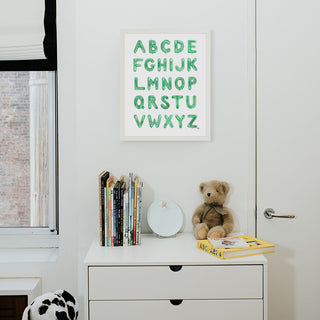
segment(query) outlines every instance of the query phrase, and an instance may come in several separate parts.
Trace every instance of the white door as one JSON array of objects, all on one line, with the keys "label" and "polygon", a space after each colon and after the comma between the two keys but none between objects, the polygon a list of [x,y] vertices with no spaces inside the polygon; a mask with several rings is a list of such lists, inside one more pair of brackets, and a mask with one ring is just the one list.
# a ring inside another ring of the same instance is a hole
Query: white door
[{"label": "white door", "polygon": [[[258,181],[257,198],[257,236],[276,244],[276,253],[268,256],[269,264],[269,320],[311,320],[320,319],[320,235],[320,81],[320,2],[313,0],[257,0],[257,85],[257,122],[258,164],[257,177]],[[294,219],[278,218],[266,219],[263,213],[266,208],[273,208],[278,215],[296,215]]]}]

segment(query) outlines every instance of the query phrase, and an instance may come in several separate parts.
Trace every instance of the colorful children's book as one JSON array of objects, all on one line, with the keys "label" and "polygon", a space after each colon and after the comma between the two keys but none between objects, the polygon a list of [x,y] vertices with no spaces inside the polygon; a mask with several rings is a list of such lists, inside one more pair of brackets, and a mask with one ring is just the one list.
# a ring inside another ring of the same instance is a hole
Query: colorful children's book
[{"label": "colorful children's book", "polygon": [[131,172],[129,175],[129,246],[132,245],[133,245],[133,224],[134,206],[134,190],[133,179],[133,175]]},{"label": "colorful children's book", "polygon": [[114,246],[119,246],[118,239],[119,239],[118,236],[119,229],[118,228],[118,220],[119,216],[118,214],[120,206],[119,204],[120,198],[120,180],[116,181],[113,190],[113,201],[114,199],[113,206],[113,215],[114,221],[113,219],[114,227],[114,236],[113,234],[114,240]]},{"label": "colorful children's book", "polygon": [[104,219],[103,217],[104,224],[103,229],[104,227],[104,246],[108,246],[108,212],[108,207],[107,202],[108,204],[107,193],[107,183],[106,181],[106,186],[104,188],[104,213],[103,211]]},{"label": "colorful children's book", "polygon": [[122,178],[120,185],[120,195],[119,208],[118,217],[119,215],[118,228],[119,232],[118,233],[118,242],[120,246],[123,246],[123,241],[124,235],[123,231],[124,215],[124,199],[125,183],[123,179]]},{"label": "colorful children's book", "polygon": [[141,180],[139,183],[139,191],[138,208],[138,228],[138,245],[141,245],[141,237],[142,219],[142,197],[143,183]]},{"label": "colorful children's book", "polygon": [[213,247],[214,248],[247,248],[251,247],[249,245],[243,238],[239,237],[234,237],[230,238],[218,238],[208,239]]},{"label": "colorful children's book", "polygon": [[111,188],[114,183],[114,176],[110,176],[107,181],[106,189],[107,193],[107,205],[106,216],[107,214],[106,223],[106,246],[111,246],[112,230],[112,217],[111,198]]},{"label": "colorful children's book", "polygon": [[259,239],[246,235],[240,235],[242,236],[223,238],[225,239],[229,239],[231,242],[233,238],[240,238],[244,240],[250,247],[244,248],[227,247],[223,248],[214,248],[210,241],[211,240],[197,240],[197,247],[202,250],[208,253],[221,259],[227,259],[248,256],[254,255],[271,253],[275,252],[275,245],[269,242]]},{"label": "colorful children's book", "polygon": [[137,236],[136,238],[137,232],[136,234],[137,228],[137,201],[138,183],[138,178],[136,175],[134,178],[134,183],[133,181],[134,187],[134,200],[133,217],[133,245],[136,245],[137,243]]},{"label": "colorful children's book", "polygon": [[109,172],[105,171],[102,171],[99,175],[99,210],[100,230],[100,245],[103,246],[105,245],[105,189],[107,180],[109,176]]},{"label": "colorful children's book", "polygon": [[141,244],[141,221],[142,211],[141,213],[142,205],[142,190],[143,184],[141,181],[138,183],[137,192],[137,213],[136,232],[136,244],[139,245]]},{"label": "colorful children's book", "polygon": [[123,246],[128,246],[128,222],[129,214],[128,207],[129,203],[128,196],[128,190],[125,190],[123,200],[124,204],[123,213]]},{"label": "colorful children's book", "polygon": [[114,187],[116,179],[113,180],[115,181],[111,184],[109,194],[110,199],[109,204],[110,208],[109,206],[111,217],[111,246],[114,246],[114,236],[115,232],[114,225]]}]

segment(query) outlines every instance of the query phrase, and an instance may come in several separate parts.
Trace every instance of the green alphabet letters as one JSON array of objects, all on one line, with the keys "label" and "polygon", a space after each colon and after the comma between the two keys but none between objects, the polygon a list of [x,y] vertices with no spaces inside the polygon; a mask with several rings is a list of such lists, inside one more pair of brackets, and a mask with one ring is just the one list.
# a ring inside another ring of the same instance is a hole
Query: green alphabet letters
[{"label": "green alphabet letters", "polygon": [[198,116],[197,114],[198,102],[197,95],[199,83],[197,76],[201,66],[198,60],[198,55],[197,40],[191,39],[187,40],[175,39],[162,39],[161,41],[150,38],[149,40],[137,39],[132,47],[133,57],[132,64],[133,80],[132,87],[135,93],[132,103],[134,109],[133,120],[137,129],[146,128],[154,130],[161,128],[166,130],[177,129],[181,129],[190,130],[199,129],[197,123]]}]

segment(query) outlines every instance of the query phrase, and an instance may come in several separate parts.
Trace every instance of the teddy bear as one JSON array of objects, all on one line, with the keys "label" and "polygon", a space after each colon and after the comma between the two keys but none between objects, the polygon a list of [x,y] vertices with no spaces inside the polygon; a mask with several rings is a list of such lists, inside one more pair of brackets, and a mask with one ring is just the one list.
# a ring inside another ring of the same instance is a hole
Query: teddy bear
[{"label": "teddy bear", "polygon": [[234,226],[234,222],[232,214],[229,209],[223,206],[230,188],[228,183],[215,180],[201,183],[199,187],[200,191],[203,195],[204,203],[197,207],[193,215],[192,220],[195,239],[202,240],[208,238],[219,238],[224,237],[233,231]]}]

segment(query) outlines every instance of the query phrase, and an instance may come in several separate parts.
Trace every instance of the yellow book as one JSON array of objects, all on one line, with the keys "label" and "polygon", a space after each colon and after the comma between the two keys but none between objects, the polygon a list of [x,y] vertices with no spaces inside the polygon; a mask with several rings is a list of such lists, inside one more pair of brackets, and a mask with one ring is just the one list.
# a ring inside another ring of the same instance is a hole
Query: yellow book
[{"label": "yellow book", "polygon": [[214,248],[209,240],[197,240],[197,247],[202,250],[208,253],[221,259],[228,259],[247,256],[262,254],[271,253],[275,252],[275,245],[269,242],[259,239],[246,235],[240,235],[242,236],[231,237],[225,238],[228,239],[236,238],[241,238],[245,240],[245,242],[250,246],[247,248]]}]

